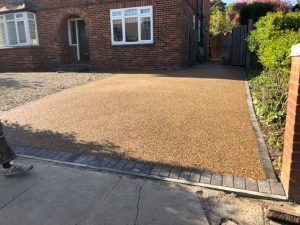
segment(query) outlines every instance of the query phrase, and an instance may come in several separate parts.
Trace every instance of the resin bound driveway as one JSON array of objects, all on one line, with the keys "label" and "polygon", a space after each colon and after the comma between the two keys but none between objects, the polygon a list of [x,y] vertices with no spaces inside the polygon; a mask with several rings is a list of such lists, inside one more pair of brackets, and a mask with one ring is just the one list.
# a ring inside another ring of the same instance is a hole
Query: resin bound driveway
[{"label": "resin bound driveway", "polygon": [[184,71],[156,74],[122,74],[74,88],[52,95],[6,112],[1,116],[5,123],[5,132],[10,143],[14,144],[59,150],[80,152],[119,157],[167,165],[178,166],[192,169],[195,168],[218,173],[261,179],[265,178],[255,137],[249,117],[242,68],[215,66],[204,66]]}]

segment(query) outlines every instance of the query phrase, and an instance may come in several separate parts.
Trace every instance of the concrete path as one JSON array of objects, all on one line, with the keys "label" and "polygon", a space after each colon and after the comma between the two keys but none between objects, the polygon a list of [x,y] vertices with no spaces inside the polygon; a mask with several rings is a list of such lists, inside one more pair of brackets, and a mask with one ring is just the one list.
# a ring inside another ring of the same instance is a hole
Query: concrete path
[{"label": "concrete path", "polygon": [[[191,192],[173,184],[141,179],[100,172],[96,172],[67,167],[36,161],[34,161],[35,169],[32,174],[26,176],[13,178],[6,178],[0,175],[0,225],[76,225],[184,225],[209,225],[200,202],[195,192]],[[28,163],[28,160],[21,160]]]},{"label": "concrete path", "polygon": [[0,119],[6,120],[5,129],[6,136],[11,144],[37,147],[49,149],[70,151],[123,158],[191,169],[198,169],[218,173],[258,179],[265,179],[258,149],[248,112],[243,72],[242,68],[218,66],[212,65],[184,71],[169,72],[153,74],[121,74],[116,76],[79,87],[73,88],[28,104],[5,113]]}]

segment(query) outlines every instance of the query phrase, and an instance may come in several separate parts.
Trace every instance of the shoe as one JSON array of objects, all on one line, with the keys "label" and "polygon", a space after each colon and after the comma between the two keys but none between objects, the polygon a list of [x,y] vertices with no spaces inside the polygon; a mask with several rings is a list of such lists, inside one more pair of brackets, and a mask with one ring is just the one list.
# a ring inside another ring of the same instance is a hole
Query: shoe
[{"label": "shoe", "polygon": [[2,169],[4,170],[4,176],[16,176],[25,174],[32,170],[34,168],[33,165],[23,165],[12,163],[11,162],[11,167],[6,169]]}]

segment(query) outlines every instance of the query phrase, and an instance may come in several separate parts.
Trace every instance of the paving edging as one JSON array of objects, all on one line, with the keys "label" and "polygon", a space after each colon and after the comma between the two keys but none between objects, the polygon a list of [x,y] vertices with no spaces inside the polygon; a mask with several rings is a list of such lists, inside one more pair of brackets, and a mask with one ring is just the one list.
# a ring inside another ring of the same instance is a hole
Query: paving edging
[{"label": "paving edging", "polygon": [[255,135],[259,151],[260,157],[262,164],[266,177],[268,180],[277,181],[277,177],[274,171],[268,150],[263,136],[261,130],[255,111],[253,104],[252,97],[249,85],[247,78],[248,78],[246,70],[244,69],[245,86],[246,92],[246,98],[249,114],[250,119]]},{"label": "paving edging", "polygon": [[225,191],[258,198],[263,198],[277,200],[287,200],[286,196],[281,183],[272,180],[260,181],[248,178],[210,173],[205,171],[187,170],[181,168],[162,166],[153,164],[137,162],[132,160],[118,159],[106,157],[100,157],[88,155],[84,155],[70,152],[58,151],[29,147],[13,145],[12,147],[19,157],[41,160],[54,163],[96,170],[99,171],[105,171],[159,180],[209,188],[217,190]]}]

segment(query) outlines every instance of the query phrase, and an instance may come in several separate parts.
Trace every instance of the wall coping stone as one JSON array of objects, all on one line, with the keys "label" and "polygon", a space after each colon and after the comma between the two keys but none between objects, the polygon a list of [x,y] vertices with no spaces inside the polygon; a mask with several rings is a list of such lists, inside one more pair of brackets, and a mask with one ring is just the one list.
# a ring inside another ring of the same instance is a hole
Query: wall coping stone
[{"label": "wall coping stone", "polygon": [[291,51],[291,56],[293,57],[300,56],[300,42],[299,44],[292,46]]}]

